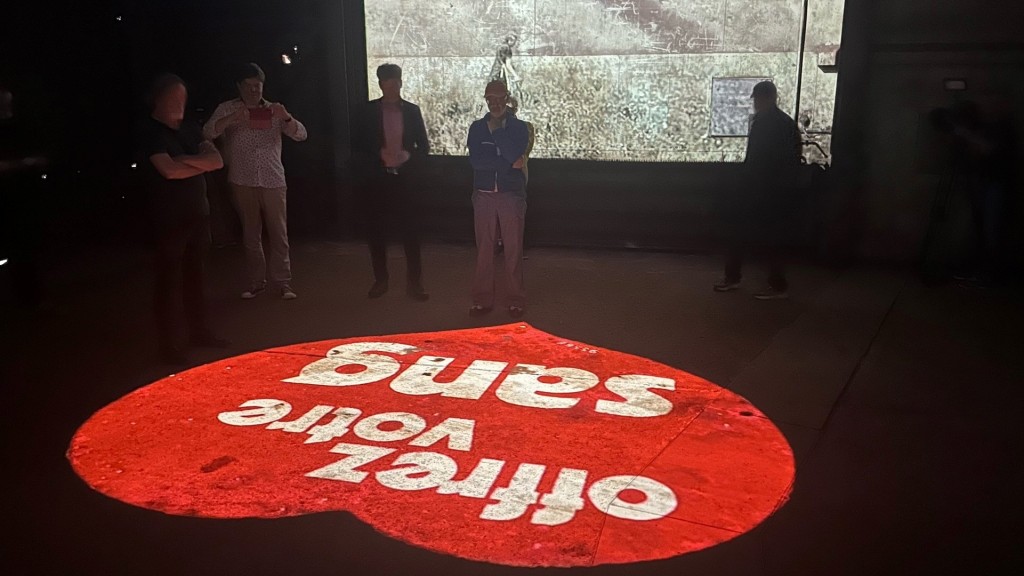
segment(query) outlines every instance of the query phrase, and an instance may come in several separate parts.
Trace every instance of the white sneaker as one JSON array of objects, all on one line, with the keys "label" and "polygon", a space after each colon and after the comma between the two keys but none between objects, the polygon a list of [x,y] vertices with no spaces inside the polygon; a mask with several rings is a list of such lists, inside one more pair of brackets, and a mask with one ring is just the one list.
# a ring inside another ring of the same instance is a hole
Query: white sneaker
[{"label": "white sneaker", "polygon": [[289,285],[285,284],[287,285],[282,286],[281,291],[281,300],[295,300],[298,296],[292,289]]},{"label": "white sneaker", "polygon": [[266,290],[265,284],[258,286],[254,286],[240,294],[241,299],[251,299],[255,298]]}]

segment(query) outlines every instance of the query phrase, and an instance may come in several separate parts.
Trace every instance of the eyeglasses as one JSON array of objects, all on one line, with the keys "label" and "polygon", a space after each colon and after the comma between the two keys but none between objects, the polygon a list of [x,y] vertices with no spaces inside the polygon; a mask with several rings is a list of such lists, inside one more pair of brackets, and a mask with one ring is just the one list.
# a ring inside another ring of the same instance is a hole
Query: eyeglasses
[{"label": "eyeglasses", "polygon": [[507,101],[508,97],[507,95],[503,96],[485,96],[485,100],[489,103],[503,103]]}]

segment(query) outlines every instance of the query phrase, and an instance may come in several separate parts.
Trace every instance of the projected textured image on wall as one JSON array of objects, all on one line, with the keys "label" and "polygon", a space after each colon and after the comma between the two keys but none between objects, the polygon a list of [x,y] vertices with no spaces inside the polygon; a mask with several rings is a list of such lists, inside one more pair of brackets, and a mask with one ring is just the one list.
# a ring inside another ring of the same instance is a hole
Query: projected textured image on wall
[{"label": "projected textured image on wall", "polygon": [[463,0],[425,2],[401,0],[365,0],[370,98],[378,97],[375,68],[389,61],[404,67],[404,96],[422,107],[435,154],[464,155],[468,125],[486,112],[482,89],[490,79],[505,79],[519,104],[519,116],[535,125],[537,133],[533,157],[602,160],[693,162],[741,161],[744,154],[751,84],[768,77],[779,86],[781,107],[792,115],[796,109],[800,43],[805,3],[807,22],[799,111],[810,138],[828,150],[835,98],[835,75],[831,71],[840,39],[844,0]]}]

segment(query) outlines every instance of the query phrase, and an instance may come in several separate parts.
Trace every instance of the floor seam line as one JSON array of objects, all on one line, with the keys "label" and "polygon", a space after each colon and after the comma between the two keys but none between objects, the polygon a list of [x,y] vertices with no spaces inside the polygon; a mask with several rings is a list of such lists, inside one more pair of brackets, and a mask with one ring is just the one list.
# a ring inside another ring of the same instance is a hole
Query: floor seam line
[{"label": "floor seam line", "polygon": [[837,396],[824,420],[819,431],[823,433],[826,428],[832,419],[838,407],[848,392],[854,380],[859,374],[864,362],[874,347],[875,343],[885,326],[906,286],[906,280],[904,280],[899,289],[893,298],[861,355],[859,357],[842,388],[838,396]]}]

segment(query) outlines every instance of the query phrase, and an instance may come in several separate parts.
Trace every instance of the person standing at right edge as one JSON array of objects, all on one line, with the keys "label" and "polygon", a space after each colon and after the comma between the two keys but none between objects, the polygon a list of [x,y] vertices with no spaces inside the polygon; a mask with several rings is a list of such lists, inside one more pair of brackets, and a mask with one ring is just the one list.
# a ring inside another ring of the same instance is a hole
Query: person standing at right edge
[{"label": "person standing at right edge", "polygon": [[495,298],[495,250],[499,236],[503,240],[504,274],[507,296],[507,311],[512,318],[519,318],[524,314],[526,301],[523,268],[523,235],[527,202],[523,168],[530,137],[528,126],[508,109],[509,95],[506,85],[499,80],[486,84],[485,97],[489,113],[471,125],[468,137],[469,158],[474,171],[473,186],[474,225],[477,251],[476,268],[472,288],[471,316],[483,315],[493,310]]},{"label": "person standing at right edge", "polygon": [[358,182],[360,208],[365,216],[367,237],[375,281],[368,293],[370,299],[382,297],[389,290],[389,274],[387,264],[387,240],[392,233],[401,237],[405,251],[407,270],[407,295],[420,303],[430,298],[423,288],[419,224],[415,187],[422,186],[423,166],[429,153],[429,142],[420,107],[401,98],[402,69],[396,64],[383,64],[376,70],[382,97],[367,103],[359,116],[353,119],[353,166]]},{"label": "person standing at right edge", "polygon": [[786,227],[789,221],[802,152],[802,141],[795,121],[778,107],[777,87],[771,82],[766,81],[756,84],[752,92],[755,114],[750,128],[743,170],[742,189],[734,209],[724,279],[714,285],[714,291],[725,292],[738,289],[742,278],[742,260],[756,245],[760,248],[769,265],[769,284],[766,290],[755,293],[753,297],[763,300],[788,298],[788,286],[781,252]]},{"label": "person standing at right edge", "polygon": [[159,348],[162,360],[170,364],[186,363],[179,303],[183,306],[188,332],[188,344],[201,347],[225,347],[228,342],[213,335],[207,326],[203,281],[203,258],[209,245],[209,208],[206,192],[205,173],[220,169],[223,165],[222,157],[210,140],[204,140],[198,126],[183,120],[188,91],[181,79],[173,75],[163,75],[154,82],[150,94],[151,115],[142,126],[141,152],[146,158],[143,168],[150,194],[156,253],[154,305],[159,334]]},{"label": "person standing at right edge", "polygon": [[965,102],[952,131],[966,157],[963,180],[969,196],[976,241],[962,272],[954,276],[964,288],[985,288],[994,286],[1003,271],[1004,228],[1009,221],[1006,215],[1015,213],[1011,195],[1016,175],[1017,137],[1012,116],[1012,104],[1006,96],[995,94],[984,109],[973,102]]}]

